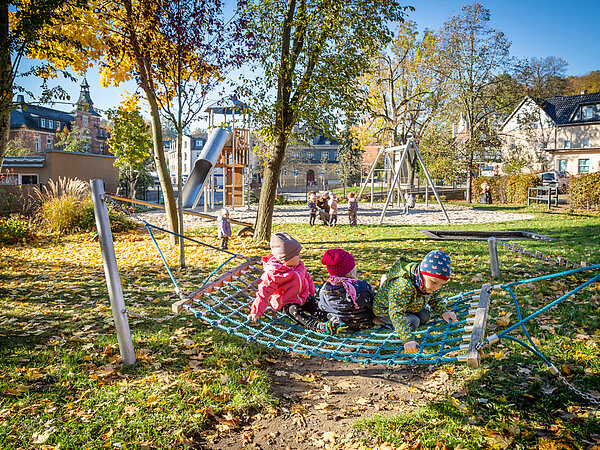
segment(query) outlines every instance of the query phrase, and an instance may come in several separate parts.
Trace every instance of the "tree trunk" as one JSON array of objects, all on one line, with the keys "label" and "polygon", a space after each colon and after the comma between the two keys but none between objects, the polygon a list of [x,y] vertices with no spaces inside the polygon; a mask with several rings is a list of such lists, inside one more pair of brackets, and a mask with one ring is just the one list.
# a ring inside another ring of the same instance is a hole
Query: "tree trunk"
[{"label": "tree trunk", "polygon": [[468,204],[472,203],[472,183],[473,179],[472,178],[473,156],[473,151],[470,147],[469,152],[468,160],[467,175],[466,200]]},{"label": "tree trunk", "polygon": [[[182,139],[183,131],[181,127],[181,120],[179,123],[177,141],[178,150],[177,151],[177,175],[178,179],[177,183],[178,189],[177,207],[178,215],[179,234],[183,236],[184,231],[183,216],[182,191]],[[186,267],[185,258],[185,240],[181,239],[179,243],[179,264],[182,269]],[[178,110],[181,111],[181,106]]]},{"label": "tree trunk", "polygon": [[[178,227],[177,212],[173,189],[170,178],[165,158],[163,136],[158,103],[153,85],[152,74],[150,71],[151,64],[146,60],[147,56],[143,56],[136,32],[135,24],[138,19],[134,16],[132,4],[132,0],[125,0],[123,3],[125,7],[127,16],[125,26],[135,57],[141,87],[144,91],[150,108],[151,124],[151,128],[154,152],[154,159],[162,190],[165,204],[165,213],[167,220],[167,228],[172,233],[178,233]],[[177,245],[178,239],[175,234],[170,234],[170,241],[171,245]]]},{"label": "tree trunk", "polygon": [[269,241],[272,228],[272,218],[274,207],[274,203],[279,175],[284,157],[287,143],[288,135],[284,133],[279,133],[275,141],[274,149],[269,159],[265,164],[263,174],[263,178],[254,235],[253,242]]},{"label": "tree trunk", "polygon": [[[178,233],[178,225],[176,204],[173,190],[166,162],[164,151],[164,145],[157,101],[151,93],[146,92],[147,100],[150,106],[151,118],[151,124],[154,152],[154,159],[157,170],[165,204],[165,211],[169,232]],[[176,235],[170,234],[170,241],[171,245],[177,245],[178,239]]]},{"label": "tree trunk", "polygon": [[2,168],[3,162],[6,152],[10,128],[10,119],[13,93],[12,84],[13,79],[12,74],[12,68],[10,55],[9,34],[9,2],[5,0],[1,0],[0,3],[0,171]]}]

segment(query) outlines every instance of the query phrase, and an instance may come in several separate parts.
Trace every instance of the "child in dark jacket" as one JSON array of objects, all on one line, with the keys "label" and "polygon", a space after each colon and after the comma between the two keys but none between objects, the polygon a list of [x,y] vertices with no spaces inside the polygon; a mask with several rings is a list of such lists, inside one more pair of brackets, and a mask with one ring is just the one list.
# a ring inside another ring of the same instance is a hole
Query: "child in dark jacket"
[{"label": "child in dark jacket", "polygon": [[309,196],[309,197],[307,205],[309,210],[310,216],[309,222],[310,226],[314,226],[318,209],[317,200],[316,194],[312,193]]},{"label": "child in dark jacket", "polygon": [[357,273],[355,261],[351,254],[341,249],[328,249],[322,257],[322,262],[326,267],[330,277],[323,285],[319,294],[319,309],[327,313],[329,317],[337,318],[346,326],[352,329],[359,329],[370,328],[373,324],[372,304],[374,296],[371,286],[367,282],[356,280]]},{"label": "child in dark jacket", "polygon": [[221,238],[221,249],[228,249],[228,242],[230,237],[232,233],[230,220],[229,215],[229,211],[227,208],[223,208],[217,218],[218,237]]}]

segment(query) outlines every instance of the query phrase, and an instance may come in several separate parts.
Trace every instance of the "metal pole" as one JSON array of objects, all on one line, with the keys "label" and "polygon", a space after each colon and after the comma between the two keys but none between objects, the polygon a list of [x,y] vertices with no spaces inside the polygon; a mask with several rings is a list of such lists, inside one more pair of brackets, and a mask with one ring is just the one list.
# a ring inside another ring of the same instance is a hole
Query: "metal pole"
[{"label": "metal pole", "polygon": [[491,273],[493,279],[499,279],[500,275],[499,263],[497,249],[497,239],[494,237],[489,237],[488,240],[488,246],[490,259]]},{"label": "metal pole", "polygon": [[118,270],[114,248],[107,207],[104,198],[104,192],[103,181],[100,179],[95,179],[90,182],[91,186],[93,206],[103,261],[104,270],[108,288],[110,301],[115,325],[120,352],[124,365],[129,366],[135,363],[136,359],[129,327]]},{"label": "metal pole", "polygon": [[[379,225],[383,224],[383,219],[385,215],[391,200],[393,204],[393,199],[394,189],[398,181],[400,174],[400,170],[397,171],[390,185],[389,181],[388,183],[389,189],[385,204],[381,213],[379,220]],[[407,151],[407,147],[405,147],[402,153],[400,161],[399,167],[401,167],[405,160]],[[393,148],[393,151],[396,152],[399,148]],[[395,163],[395,157],[394,160]]]}]

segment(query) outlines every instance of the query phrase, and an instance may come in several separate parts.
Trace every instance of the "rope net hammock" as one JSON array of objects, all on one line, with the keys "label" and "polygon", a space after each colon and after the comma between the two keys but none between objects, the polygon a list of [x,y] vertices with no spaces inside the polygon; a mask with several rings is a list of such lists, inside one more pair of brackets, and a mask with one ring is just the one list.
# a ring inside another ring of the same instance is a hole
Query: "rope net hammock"
[{"label": "rope net hammock", "polygon": [[[404,353],[404,345],[393,330],[379,327],[333,336],[303,328],[286,315],[269,308],[256,324],[248,320],[247,315],[262,273],[259,258],[252,258],[230,270],[191,294],[186,299],[173,303],[173,311],[178,314],[185,308],[205,323],[252,342],[286,351],[312,356],[316,355],[336,360],[369,364],[401,365],[406,364],[435,364],[464,361],[471,367],[479,367],[482,349],[505,337],[523,345],[543,360],[549,367],[553,367],[539,351],[525,328],[525,323],[575,293],[600,279],[600,274],[527,317],[522,318],[517,298],[511,288],[516,285],[538,281],[549,278],[560,277],[587,270],[600,270],[600,265],[592,266],[496,286],[486,284],[480,289],[446,298],[446,307],[456,313],[458,319],[457,323],[447,323],[436,315],[428,325],[415,332],[415,337],[420,343],[418,353]],[[514,301],[519,321],[496,335],[485,336],[491,293],[495,289],[505,289]],[[521,328],[529,341],[529,345],[507,334],[516,328]]]},{"label": "rope net hammock", "polygon": [[418,331],[416,335],[420,342],[419,352],[412,354],[404,353],[404,345],[393,330],[375,327],[371,329],[333,336],[303,328],[283,313],[268,309],[258,323],[253,323],[246,318],[262,273],[258,257],[237,266],[207,285],[189,295],[186,300],[176,302],[172,309],[177,313],[185,308],[206,323],[252,342],[286,351],[304,354],[309,356],[316,355],[338,360],[371,364],[437,364],[465,359],[463,336],[466,328],[474,322],[474,311],[479,301],[479,292],[473,292],[466,295],[458,295],[449,299],[449,307],[457,314],[458,322],[449,324],[435,316],[429,327]]}]

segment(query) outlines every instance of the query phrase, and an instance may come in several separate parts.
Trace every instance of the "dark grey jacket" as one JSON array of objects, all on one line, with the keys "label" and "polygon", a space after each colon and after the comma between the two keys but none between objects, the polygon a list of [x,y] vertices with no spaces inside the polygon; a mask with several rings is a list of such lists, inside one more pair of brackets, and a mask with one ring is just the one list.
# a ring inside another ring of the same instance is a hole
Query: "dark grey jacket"
[{"label": "dark grey jacket", "polygon": [[352,328],[357,329],[369,328],[373,326],[373,319],[372,304],[374,296],[371,286],[366,281],[358,280],[354,285],[357,295],[356,301],[358,309],[342,285],[335,286],[327,282],[321,287],[319,294],[319,309],[338,318],[347,325]]}]

